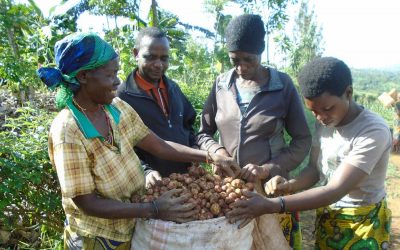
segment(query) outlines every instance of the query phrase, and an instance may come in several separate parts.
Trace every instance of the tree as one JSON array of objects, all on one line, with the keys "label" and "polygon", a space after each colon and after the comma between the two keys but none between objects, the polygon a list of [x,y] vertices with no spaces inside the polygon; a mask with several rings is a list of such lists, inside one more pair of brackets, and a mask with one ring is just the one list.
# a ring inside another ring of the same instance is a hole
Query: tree
[{"label": "tree", "polygon": [[225,30],[232,17],[231,15],[226,15],[222,13],[226,4],[230,1],[227,0],[206,0],[204,3],[205,8],[207,11],[215,16],[214,28],[215,32],[213,38],[214,36],[214,57],[217,63],[216,65],[219,69],[220,73],[224,72],[228,68],[230,64],[227,50],[225,44],[226,44],[225,37]]},{"label": "tree", "polygon": [[39,56],[37,52],[39,48],[42,44],[38,42],[42,33],[41,27],[47,25],[47,21],[33,1],[29,1],[29,4],[17,4],[10,0],[0,0],[0,77],[2,79],[6,79],[7,85],[13,92],[20,95],[19,102],[23,103],[26,97],[25,94],[27,91],[33,92],[33,87],[37,81],[36,75],[36,71]]},{"label": "tree", "polygon": [[303,1],[300,4],[300,8],[295,21],[295,25],[293,31],[293,35],[290,48],[288,52],[289,64],[289,72],[295,76],[297,76],[298,72],[303,66],[314,58],[322,56],[323,50],[323,43],[322,28],[318,26],[318,25],[315,19],[315,14],[313,9],[309,10],[307,2]]}]

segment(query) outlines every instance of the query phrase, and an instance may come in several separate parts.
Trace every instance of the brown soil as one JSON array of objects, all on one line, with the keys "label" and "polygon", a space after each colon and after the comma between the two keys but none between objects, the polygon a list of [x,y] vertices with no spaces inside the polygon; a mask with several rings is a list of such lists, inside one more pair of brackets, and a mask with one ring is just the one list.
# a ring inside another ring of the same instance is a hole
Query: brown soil
[{"label": "brown soil", "polygon": [[[388,172],[388,176],[386,181],[387,197],[388,205],[392,212],[391,241],[391,245],[390,249],[400,249],[400,183],[400,154],[392,154],[390,160],[391,164],[395,165],[396,169]],[[300,216],[303,238],[303,250],[309,250],[314,249],[314,238],[313,234],[314,230],[315,213],[314,209],[310,211],[301,212]]]}]

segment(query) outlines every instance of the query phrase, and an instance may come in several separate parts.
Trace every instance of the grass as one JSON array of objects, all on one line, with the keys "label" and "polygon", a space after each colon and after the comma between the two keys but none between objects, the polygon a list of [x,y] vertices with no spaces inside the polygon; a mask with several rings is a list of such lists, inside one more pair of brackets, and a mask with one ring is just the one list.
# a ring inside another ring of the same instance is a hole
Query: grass
[{"label": "grass", "polygon": [[390,178],[400,178],[400,172],[395,165],[390,162],[389,161],[387,172],[387,177]]}]

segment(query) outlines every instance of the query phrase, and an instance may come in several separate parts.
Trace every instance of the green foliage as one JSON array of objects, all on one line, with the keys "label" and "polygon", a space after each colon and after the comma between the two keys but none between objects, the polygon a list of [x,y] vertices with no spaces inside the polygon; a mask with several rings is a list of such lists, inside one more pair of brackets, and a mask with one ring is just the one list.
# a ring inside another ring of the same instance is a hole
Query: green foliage
[{"label": "green foliage", "polygon": [[47,111],[39,110],[29,107],[25,107],[17,109],[15,118],[7,117],[0,131],[0,225],[3,224],[11,230],[20,229],[38,226],[42,234],[51,235],[59,237],[59,233],[62,231],[64,214],[61,205],[61,196],[55,171],[50,164],[47,151],[47,132],[54,114]]},{"label": "green foliage", "polygon": [[213,61],[213,56],[211,52],[209,52],[205,46],[198,43],[191,39],[187,40],[184,53],[172,47],[170,51],[171,60],[170,67],[167,73],[171,78],[180,83],[184,83],[189,85],[202,86],[210,86],[213,82],[218,74],[220,69],[217,62]]},{"label": "green foliage", "polygon": [[136,18],[136,15],[134,15],[138,12],[139,4],[138,6],[138,1],[134,0],[121,0],[117,1],[113,0],[86,0],[84,1],[88,2],[88,6],[90,10],[90,12],[96,15],[103,15],[116,17],[121,16],[125,17]]},{"label": "green foliage", "polygon": [[313,9],[309,9],[307,2],[303,1],[300,4],[300,8],[295,20],[295,23],[291,40],[285,37],[281,40],[282,45],[281,47],[284,53],[287,53],[289,64],[288,70],[290,74],[296,77],[301,68],[307,63],[316,57],[320,57],[323,53],[323,49],[321,45],[322,41],[322,29],[318,27],[318,26],[315,20],[315,13]]},{"label": "green foliage", "polygon": [[211,90],[212,85],[210,84],[192,84],[180,83],[179,85],[182,91],[191,103],[194,108],[196,111],[197,115],[195,125],[194,124],[195,131],[198,131],[200,126],[200,118],[205,101],[207,98]]},{"label": "green foliage", "polygon": [[351,68],[353,79],[353,85],[357,92],[371,93],[377,97],[382,93],[390,91],[393,88],[397,88],[397,90],[400,90],[400,70],[390,70],[392,71],[387,70],[369,69],[357,69]]}]

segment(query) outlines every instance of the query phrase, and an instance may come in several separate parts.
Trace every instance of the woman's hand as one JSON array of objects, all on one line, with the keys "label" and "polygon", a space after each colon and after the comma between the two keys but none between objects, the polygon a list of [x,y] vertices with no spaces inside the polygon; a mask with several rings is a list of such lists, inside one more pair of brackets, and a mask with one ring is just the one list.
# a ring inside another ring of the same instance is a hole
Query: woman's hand
[{"label": "woman's hand", "polygon": [[266,179],[269,175],[269,173],[267,169],[262,166],[260,166],[253,164],[247,164],[246,166],[241,169],[241,178],[242,178],[250,182],[255,182],[259,179]]},{"label": "woman's hand", "polygon": [[291,185],[289,181],[283,177],[279,176],[275,176],[268,181],[264,186],[264,190],[267,195],[279,195],[286,194],[291,192]]},{"label": "woman's hand", "polygon": [[174,189],[166,192],[162,195],[156,200],[155,199],[155,204],[158,210],[158,214],[157,219],[169,221],[173,221],[181,223],[187,222],[193,220],[193,216],[199,212],[193,208],[196,206],[192,203],[186,203],[191,196],[190,194],[185,194],[179,197],[175,198],[172,196],[180,194],[184,190],[178,189]]},{"label": "woman's hand", "polygon": [[240,200],[233,203],[233,210],[227,213],[226,215],[230,223],[236,223],[237,221],[241,221],[238,227],[239,229],[244,227],[246,225],[253,219],[271,211],[267,211],[273,207],[279,211],[279,208],[268,199],[259,194],[252,192],[247,191],[243,191],[243,195],[245,195],[249,200]]},{"label": "woman's hand", "polygon": [[227,176],[236,177],[240,172],[240,167],[236,161],[232,157],[228,157],[221,154],[213,153],[209,153],[209,155],[214,165],[213,168],[214,173],[220,173],[223,175]]},{"label": "woman's hand", "polygon": [[146,188],[150,188],[156,184],[158,182],[156,181],[161,181],[162,178],[158,171],[150,171],[145,177],[145,184]]}]

